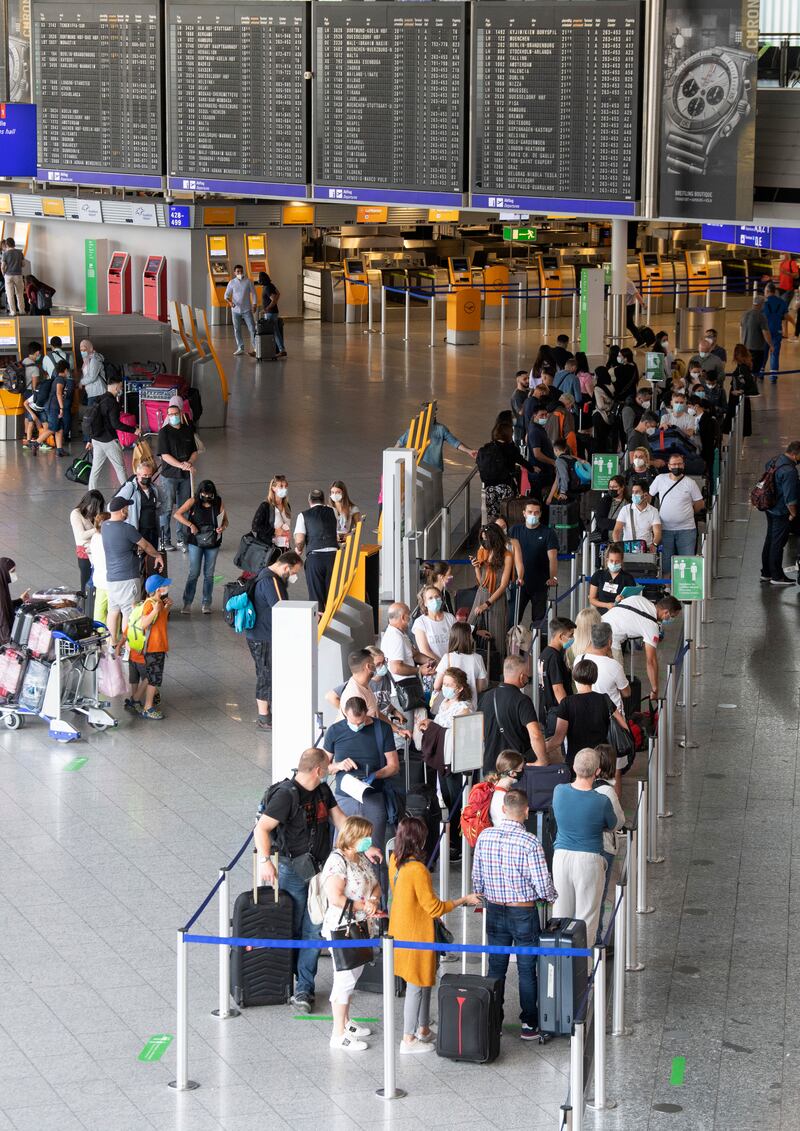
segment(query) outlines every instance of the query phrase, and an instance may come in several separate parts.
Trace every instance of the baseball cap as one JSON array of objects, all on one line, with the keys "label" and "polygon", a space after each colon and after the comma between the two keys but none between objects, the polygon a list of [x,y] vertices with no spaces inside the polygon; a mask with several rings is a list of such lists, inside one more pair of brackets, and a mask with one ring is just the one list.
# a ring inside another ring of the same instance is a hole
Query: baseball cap
[{"label": "baseball cap", "polygon": [[130,500],[121,496],[114,496],[108,505],[109,512],[115,513],[127,508],[130,506]]},{"label": "baseball cap", "polygon": [[153,574],[148,577],[145,582],[145,589],[147,593],[153,593],[162,588],[172,585],[172,580],[159,574]]},{"label": "baseball cap", "polygon": [[168,403],[169,408],[175,407],[179,408],[182,413],[183,411],[183,399],[179,396],[176,395],[171,398]]}]

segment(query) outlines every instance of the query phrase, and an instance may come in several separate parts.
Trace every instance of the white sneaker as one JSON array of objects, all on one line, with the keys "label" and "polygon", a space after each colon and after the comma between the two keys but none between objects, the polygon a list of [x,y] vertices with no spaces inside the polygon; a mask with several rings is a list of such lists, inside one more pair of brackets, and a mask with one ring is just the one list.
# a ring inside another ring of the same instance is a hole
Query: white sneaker
[{"label": "white sneaker", "polygon": [[436,1040],[436,1032],[431,1028],[428,1034],[424,1035],[418,1030],[414,1035],[416,1041],[426,1044],[433,1044]]},{"label": "white sneaker", "polygon": [[355,1038],[346,1031],[340,1036],[332,1036],[329,1043],[332,1049],[339,1049],[347,1051],[361,1051],[365,1050],[369,1047],[366,1042]]},{"label": "white sneaker", "polygon": [[239,348],[234,351],[234,355],[232,356],[239,356],[244,354],[244,350],[243,348]]},{"label": "white sneaker", "polygon": [[404,1040],[401,1041],[400,1049],[400,1053],[408,1055],[431,1053],[435,1051],[433,1043],[426,1043],[415,1038],[411,1043]]},{"label": "white sneaker", "polygon": [[345,1027],[345,1032],[352,1037],[361,1038],[371,1035],[371,1029],[364,1026],[360,1026],[354,1022],[350,1021]]}]

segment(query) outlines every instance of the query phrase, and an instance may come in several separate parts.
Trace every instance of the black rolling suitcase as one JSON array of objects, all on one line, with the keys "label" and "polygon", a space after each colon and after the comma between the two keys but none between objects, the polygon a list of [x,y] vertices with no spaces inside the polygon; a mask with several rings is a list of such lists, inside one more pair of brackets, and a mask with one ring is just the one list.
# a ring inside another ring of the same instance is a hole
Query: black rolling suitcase
[{"label": "black rolling suitcase", "polygon": [[[270,322],[263,317],[258,319],[256,334],[256,361],[264,361],[275,360],[278,354],[273,328]],[[283,330],[283,320],[279,319],[279,328]]]},{"label": "black rolling suitcase", "polygon": [[[588,981],[588,958],[562,958],[552,955],[539,955],[538,964],[539,1031],[543,1034],[570,1036],[577,1009],[582,1005]],[[586,927],[584,921],[576,919],[551,919],[546,928],[540,935],[539,945],[543,947],[564,948],[586,948]]]},{"label": "black rolling suitcase", "polygon": [[436,1048],[437,1055],[452,1060],[483,1064],[493,1062],[499,1056],[502,1019],[499,993],[500,983],[498,979],[466,974],[448,974],[441,977],[438,994],[438,1030]]},{"label": "black rolling suitcase", "polygon": [[[231,994],[240,1008],[258,1005],[286,1004],[290,996],[293,980],[293,956],[296,952],[290,949],[237,947],[232,948],[230,967],[231,977]],[[239,895],[234,904],[232,924],[233,936],[243,938],[291,940],[293,925],[293,901],[287,892],[265,886],[257,887],[257,862],[255,852],[253,858],[254,881],[253,888]]]},{"label": "black rolling suitcase", "polygon": [[555,532],[558,539],[558,548],[560,553],[572,553],[578,548],[581,536],[580,513],[580,502],[576,500],[563,504],[550,504],[548,524]]},{"label": "black rolling suitcase", "polygon": [[626,719],[630,719],[634,713],[641,712],[642,694],[642,688],[641,679],[637,676],[629,677],[630,691],[630,696],[622,700]]}]

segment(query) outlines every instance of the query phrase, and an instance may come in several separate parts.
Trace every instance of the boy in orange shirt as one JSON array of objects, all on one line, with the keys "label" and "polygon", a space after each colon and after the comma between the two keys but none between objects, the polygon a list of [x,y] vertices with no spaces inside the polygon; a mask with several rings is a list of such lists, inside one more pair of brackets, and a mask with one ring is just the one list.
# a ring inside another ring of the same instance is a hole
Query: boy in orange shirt
[{"label": "boy in orange shirt", "polygon": [[156,694],[162,683],[165,660],[168,649],[168,616],[173,603],[168,593],[168,588],[172,583],[171,579],[153,573],[145,582],[146,597],[140,624],[145,633],[145,646],[142,654],[131,649],[129,659],[129,679],[131,687],[131,697],[125,703],[126,708],[135,711],[143,718],[153,720],[162,720],[164,716],[162,711],[154,705]]}]

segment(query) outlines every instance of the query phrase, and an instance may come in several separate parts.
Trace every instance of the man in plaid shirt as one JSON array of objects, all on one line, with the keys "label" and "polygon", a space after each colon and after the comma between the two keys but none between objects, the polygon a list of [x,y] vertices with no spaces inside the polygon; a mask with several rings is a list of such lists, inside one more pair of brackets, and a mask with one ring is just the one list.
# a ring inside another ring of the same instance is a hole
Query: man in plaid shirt
[{"label": "man in plaid shirt", "polygon": [[[486,898],[487,936],[489,945],[531,947],[539,945],[539,922],[536,900],[556,901],[557,896],[540,842],[524,828],[528,815],[528,797],[519,790],[510,790],[505,797],[503,807],[504,820],[497,826],[483,829],[476,843],[472,875],[473,890]],[[517,963],[520,1001],[521,1039],[528,1040],[538,1039],[537,956],[519,954]],[[501,1010],[509,958],[508,954],[489,954],[488,975],[500,981]]]}]

